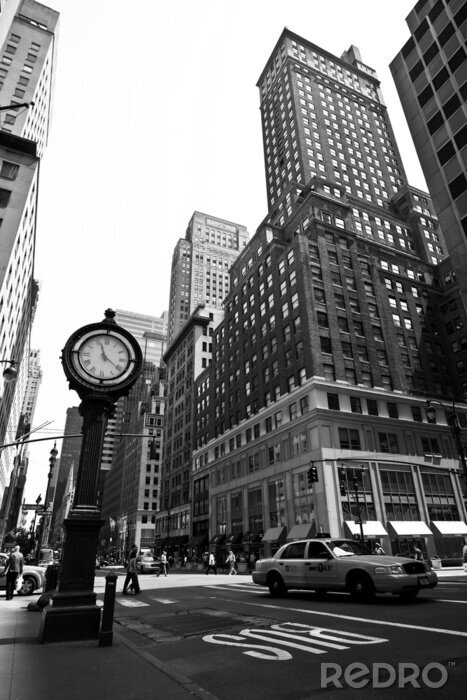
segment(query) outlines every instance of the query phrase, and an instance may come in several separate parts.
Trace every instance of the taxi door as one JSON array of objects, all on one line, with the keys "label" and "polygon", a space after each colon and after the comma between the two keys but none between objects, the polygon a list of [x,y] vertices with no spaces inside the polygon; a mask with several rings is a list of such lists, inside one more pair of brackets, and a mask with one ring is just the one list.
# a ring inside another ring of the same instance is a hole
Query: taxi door
[{"label": "taxi door", "polygon": [[279,571],[287,587],[294,588],[304,588],[306,579],[305,572],[305,567],[306,563],[305,558],[306,541],[291,542],[281,555],[281,559],[277,561]]},{"label": "taxi door", "polygon": [[332,556],[329,550],[323,542],[309,542],[306,558],[306,587],[310,589],[326,589],[334,588],[337,583],[336,561]]}]

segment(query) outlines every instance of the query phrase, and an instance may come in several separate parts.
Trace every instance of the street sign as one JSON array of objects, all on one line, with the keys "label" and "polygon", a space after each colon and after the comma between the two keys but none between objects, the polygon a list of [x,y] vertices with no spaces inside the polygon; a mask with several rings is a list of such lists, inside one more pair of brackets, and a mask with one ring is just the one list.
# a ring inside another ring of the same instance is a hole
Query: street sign
[{"label": "street sign", "polygon": [[43,506],[38,504],[33,503],[35,504],[22,504],[22,509],[25,511],[33,510],[37,510],[39,511],[43,509]]}]

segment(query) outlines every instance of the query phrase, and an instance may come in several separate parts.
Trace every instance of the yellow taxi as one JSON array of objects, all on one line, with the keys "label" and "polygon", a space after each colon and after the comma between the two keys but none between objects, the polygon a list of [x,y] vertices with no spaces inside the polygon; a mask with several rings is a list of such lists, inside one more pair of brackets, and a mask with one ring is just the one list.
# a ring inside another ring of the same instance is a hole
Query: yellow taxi
[{"label": "yellow taxi", "polygon": [[390,593],[406,599],[414,599],[420,590],[435,587],[437,583],[437,575],[425,562],[407,558],[374,554],[358,541],[345,539],[324,538],[318,539],[293,541],[281,547],[273,557],[258,560],[252,576],[254,582],[259,585],[268,587],[271,595],[276,597],[285,595],[289,589],[312,589],[319,595],[323,595],[329,591],[342,591],[350,593],[354,599],[361,600],[370,599],[377,593]]}]

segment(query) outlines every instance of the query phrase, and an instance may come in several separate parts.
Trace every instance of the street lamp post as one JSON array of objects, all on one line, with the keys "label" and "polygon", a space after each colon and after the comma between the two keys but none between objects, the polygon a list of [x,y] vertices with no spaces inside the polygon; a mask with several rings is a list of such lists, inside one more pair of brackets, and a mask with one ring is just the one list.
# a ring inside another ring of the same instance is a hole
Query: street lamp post
[{"label": "street lamp post", "polygon": [[16,367],[19,361],[12,359],[0,359],[0,363],[7,363],[11,366],[5,368],[3,372],[3,377],[5,381],[10,382],[17,378],[18,371]]},{"label": "street lamp post", "polygon": [[341,480],[341,484],[345,484],[344,488],[348,489],[348,480],[349,474],[351,480],[354,493],[358,516],[358,520],[355,523],[359,525],[360,531],[360,540],[363,545],[364,543],[364,537],[362,513],[364,505],[360,506],[359,493],[360,488],[359,485],[363,475],[364,467],[360,466],[355,468],[348,465],[342,464],[339,468],[339,472],[347,478]]},{"label": "street lamp post", "polygon": [[44,505],[44,511],[42,517],[36,551],[36,563],[39,564],[40,560],[40,553],[45,534],[46,536],[45,541],[47,544],[48,532],[48,519],[50,515],[49,505],[48,501],[51,481],[58,453],[54,442],[54,446],[50,452],[48,480],[45,494]]},{"label": "street lamp post", "polygon": [[438,404],[443,410],[446,416],[447,421],[454,439],[463,471],[463,476],[467,485],[467,464],[464,446],[461,439],[461,430],[455,408],[455,397],[450,410],[448,410],[440,401],[433,399],[426,401],[426,411],[428,418],[434,420],[436,416],[436,410],[432,404]]}]

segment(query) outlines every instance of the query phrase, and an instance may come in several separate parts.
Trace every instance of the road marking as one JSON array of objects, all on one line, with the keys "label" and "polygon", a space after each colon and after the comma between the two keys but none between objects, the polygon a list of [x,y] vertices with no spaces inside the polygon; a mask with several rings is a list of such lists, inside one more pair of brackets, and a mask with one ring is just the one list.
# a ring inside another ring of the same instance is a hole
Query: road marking
[{"label": "road marking", "polygon": [[[467,637],[467,632],[455,630],[451,630],[442,628],[435,628],[387,621],[383,620],[371,619],[313,610],[287,607],[280,607],[277,605],[267,604],[263,604],[255,602],[242,601],[242,605],[265,608],[275,610],[286,611],[294,613],[302,613],[308,615],[314,615],[331,617],[344,620],[401,628],[406,629],[445,634],[463,637]],[[225,599],[227,602],[238,603],[236,599]]]},{"label": "road marking", "polygon": [[151,597],[151,600],[158,602],[162,604],[173,604],[177,602],[177,601],[172,599],[154,598]]},{"label": "road marking", "polygon": [[390,640],[354,633],[291,622],[286,622],[272,625],[269,629],[243,629],[236,636],[222,633],[203,636],[203,641],[216,644],[246,648],[242,653],[249,656],[266,660],[274,660],[278,661],[289,660],[293,658],[291,653],[273,646],[267,646],[255,643],[249,643],[248,639],[259,640],[314,654],[324,654],[331,650],[348,650],[352,645],[373,644],[386,642]]},{"label": "road marking", "polygon": [[467,601],[463,600],[458,600],[442,599],[438,599],[437,603],[438,602],[454,603],[463,604],[467,604]]},{"label": "road marking", "polygon": [[120,605],[128,607],[138,607],[149,606],[149,604],[138,600],[124,599],[117,599],[117,601]]}]

